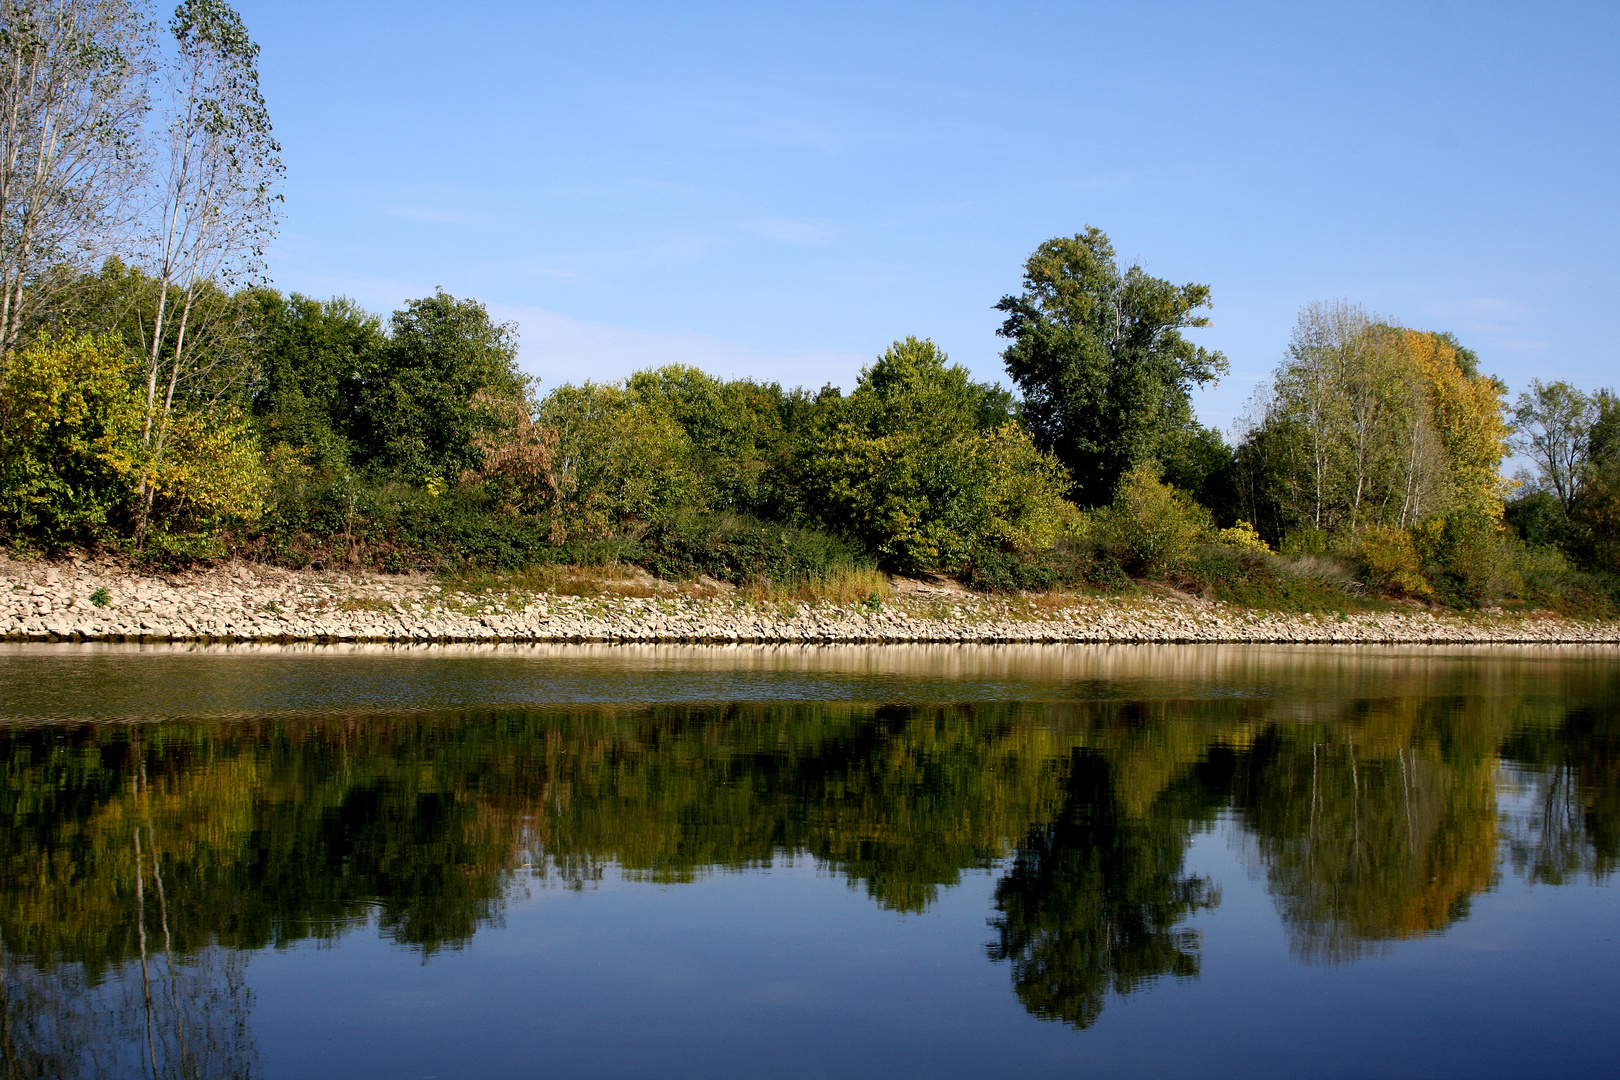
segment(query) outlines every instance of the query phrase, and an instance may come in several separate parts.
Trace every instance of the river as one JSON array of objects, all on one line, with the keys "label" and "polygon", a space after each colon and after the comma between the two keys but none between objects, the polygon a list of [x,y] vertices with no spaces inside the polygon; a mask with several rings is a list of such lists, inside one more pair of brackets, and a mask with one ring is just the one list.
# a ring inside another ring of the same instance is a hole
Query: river
[{"label": "river", "polygon": [[1510,647],[1146,646],[147,646],[0,644],[0,1052],[5,1076],[54,1077],[1007,1076],[1207,1077],[1601,1075],[1620,1057],[1620,891],[1620,650],[1612,646]]}]

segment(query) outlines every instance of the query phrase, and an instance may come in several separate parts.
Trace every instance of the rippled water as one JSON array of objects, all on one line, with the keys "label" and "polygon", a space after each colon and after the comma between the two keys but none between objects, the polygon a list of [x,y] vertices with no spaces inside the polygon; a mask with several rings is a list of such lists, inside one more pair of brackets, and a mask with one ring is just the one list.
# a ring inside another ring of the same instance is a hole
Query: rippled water
[{"label": "rippled water", "polygon": [[147,648],[0,646],[0,1056],[6,1076],[405,1077],[644,1076],[1593,1076],[1613,1073],[1620,988],[1620,652],[1612,648],[844,647]]}]

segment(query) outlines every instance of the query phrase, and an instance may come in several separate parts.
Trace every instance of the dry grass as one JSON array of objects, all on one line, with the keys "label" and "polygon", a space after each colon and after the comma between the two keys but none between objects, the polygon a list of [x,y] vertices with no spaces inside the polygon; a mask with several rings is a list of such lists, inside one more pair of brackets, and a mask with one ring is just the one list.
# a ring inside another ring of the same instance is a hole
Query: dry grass
[{"label": "dry grass", "polygon": [[888,576],[878,571],[867,569],[848,569],[823,577],[799,579],[777,583],[761,583],[748,586],[741,591],[742,598],[757,603],[817,604],[822,603],[840,606],[873,605],[882,603],[894,594]]}]

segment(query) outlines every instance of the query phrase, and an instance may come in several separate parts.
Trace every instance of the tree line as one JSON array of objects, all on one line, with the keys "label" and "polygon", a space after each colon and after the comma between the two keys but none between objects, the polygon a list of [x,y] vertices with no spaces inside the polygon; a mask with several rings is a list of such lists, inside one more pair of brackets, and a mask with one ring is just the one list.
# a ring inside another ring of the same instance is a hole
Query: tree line
[{"label": "tree line", "polygon": [[[709,575],[739,583],[825,577],[860,568],[953,574],[983,589],[1120,586],[1148,574],[1229,598],[1319,606],[1365,590],[1466,604],[1508,601],[1614,608],[1620,521],[1620,453],[1614,395],[1539,383],[1511,409],[1503,386],[1454,335],[1403,327],[1343,301],[1307,306],[1280,365],[1230,439],[1196,421],[1190,394],[1228,371],[1226,359],[1187,336],[1208,323],[1209,285],[1172,283],[1121,261],[1099,228],[1046,241],[1025,262],[1021,288],[998,301],[1009,390],[976,380],[927,338],[900,338],[863,370],[850,392],[717,377],[684,365],[642,371],[623,381],[539,388],[518,369],[515,327],[495,323],[479,303],[439,291],[381,319],[347,300],[284,295],[267,286],[262,253],[275,228],[280,157],[257,81],[257,46],[223,0],[185,0],[161,30],[138,0],[0,0],[0,276],[0,536],[16,551],[100,546],[166,562],[237,554],[294,565],[513,568],[542,562],[634,561],[663,576]],[[1505,482],[1500,464],[1518,446],[1539,472]]]}]

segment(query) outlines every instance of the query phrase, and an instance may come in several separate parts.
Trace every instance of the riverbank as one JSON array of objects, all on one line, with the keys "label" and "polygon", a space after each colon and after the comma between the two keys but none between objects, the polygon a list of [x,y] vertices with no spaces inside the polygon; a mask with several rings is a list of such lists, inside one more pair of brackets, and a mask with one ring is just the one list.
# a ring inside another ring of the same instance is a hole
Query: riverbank
[{"label": "riverbank", "polygon": [[428,577],[284,570],[249,563],[168,574],[142,574],[108,563],[0,562],[0,639],[14,641],[392,642],[718,642],[899,643],[930,642],[1502,644],[1620,643],[1620,623],[1575,621],[1541,613],[1445,613],[1416,608],[1373,612],[1301,614],[1248,609],[1186,597],[1045,596],[988,598],[943,583],[899,582],[891,595],[851,604],[749,598],[717,583],[679,586],[644,577],[591,583],[586,595],[517,587],[467,586]]}]

